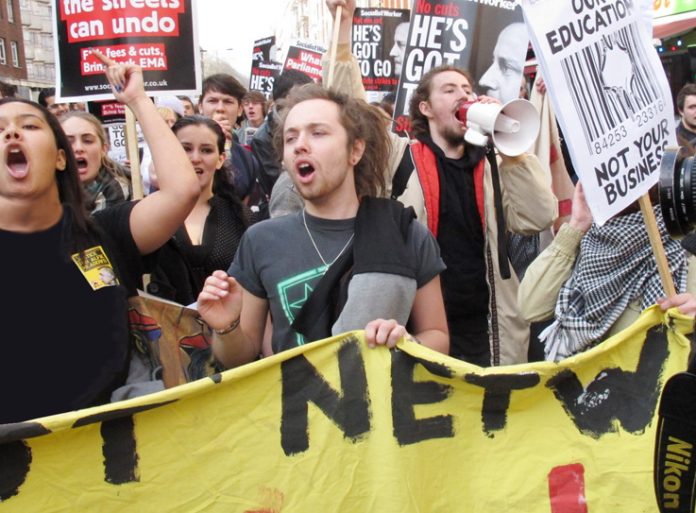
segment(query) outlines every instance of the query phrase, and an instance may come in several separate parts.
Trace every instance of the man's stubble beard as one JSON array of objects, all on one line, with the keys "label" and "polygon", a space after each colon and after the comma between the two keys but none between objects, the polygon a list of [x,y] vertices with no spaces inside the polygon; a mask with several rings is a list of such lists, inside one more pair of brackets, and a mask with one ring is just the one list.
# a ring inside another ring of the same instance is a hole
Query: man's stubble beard
[{"label": "man's stubble beard", "polygon": [[464,135],[463,133],[453,129],[450,127],[445,127],[440,133],[441,137],[447,141],[447,143],[454,147],[456,147],[460,145],[464,146]]}]

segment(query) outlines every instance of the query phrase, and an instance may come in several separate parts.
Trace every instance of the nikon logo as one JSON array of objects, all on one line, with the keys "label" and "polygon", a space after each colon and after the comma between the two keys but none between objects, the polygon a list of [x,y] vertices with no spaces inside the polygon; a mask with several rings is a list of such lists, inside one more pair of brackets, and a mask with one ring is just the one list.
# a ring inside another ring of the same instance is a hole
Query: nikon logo
[{"label": "nikon logo", "polygon": [[678,509],[680,505],[680,498],[679,494],[682,484],[682,474],[688,472],[691,462],[693,445],[674,437],[668,436],[668,442],[667,451],[665,455],[664,468],[662,480],[663,487],[662,502],[664,508],[671,509]]}]

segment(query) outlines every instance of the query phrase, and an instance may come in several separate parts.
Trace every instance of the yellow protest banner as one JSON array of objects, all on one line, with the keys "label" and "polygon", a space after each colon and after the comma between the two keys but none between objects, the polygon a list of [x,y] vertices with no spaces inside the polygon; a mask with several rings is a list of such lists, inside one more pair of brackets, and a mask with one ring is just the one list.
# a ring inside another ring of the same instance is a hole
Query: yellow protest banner
[{"label": "yellow protest banner", "polygon": [[666,315],[653,306],[628,329],[591,350],[557,364],[548,362],[484,369],[440,355],[414,343],[402,342],[397,350],[366,348],[360,331],[313,343],[230,371],[144,397],[24,423],[0,426],[0,511],[161,512],[430,512],[463,511],[471,512],[632,513],[658,511],[651,481],[658,397],[667,378],[686,369],[693,320],[677,314]]}]

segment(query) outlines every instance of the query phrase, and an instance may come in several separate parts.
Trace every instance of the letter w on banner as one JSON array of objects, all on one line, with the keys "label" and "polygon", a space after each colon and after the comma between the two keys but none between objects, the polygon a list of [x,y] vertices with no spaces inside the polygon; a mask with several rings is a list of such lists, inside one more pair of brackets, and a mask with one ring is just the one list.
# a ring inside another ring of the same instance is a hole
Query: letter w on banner
[{"label": "letter w on banner", "polygon": [[[209,512],[428,512],[631,513],[655,511],[657,504],[652,483],[658,400],[666,379],[684,370],[691,346],[685,335],[693,330],[693,319],[652,306],[629,328],[588,351],[558,363],[546,362],[484,369],[435,352],[411,342],[401,342],[396,350],[368,349],[359,331],[305,345],[198,381],[126,401],[17,424],[0,425],[0,512],[126,511]],[[686,443],[670,448],[676,470],[688,457]],[[668,487],[677,486],[671,474],[665,474]]]},{"label": "letter w on banner", "polygon": [[536,56],[576,170],[581,180],[595,221],[600,225],[644,194],[658,181],[660,161],[666,146],[676,144],[671,95],[667,78],[651,41],[650,12],[650,2],[621,0],[613,2],[590,2],[579,0],[522,0],[523,12]]}]

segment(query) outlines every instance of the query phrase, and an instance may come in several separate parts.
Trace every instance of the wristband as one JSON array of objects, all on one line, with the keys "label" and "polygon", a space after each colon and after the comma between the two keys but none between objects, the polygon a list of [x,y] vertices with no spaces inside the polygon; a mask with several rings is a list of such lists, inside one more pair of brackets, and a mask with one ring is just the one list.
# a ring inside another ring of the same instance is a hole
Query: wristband
[{"label": "wristband", "polygon": [[572,209],[572,200],[570,199],[558,200],[558,217],[562,217],[571,215]]},{"label": "wristband", "polygon": [[229,333],[235,330],[239,325],[240,321],[240,317],[239,317],[231,323],[228,327],[220,330],[216,329],[212,330],[218,335],[224,335]]}]

